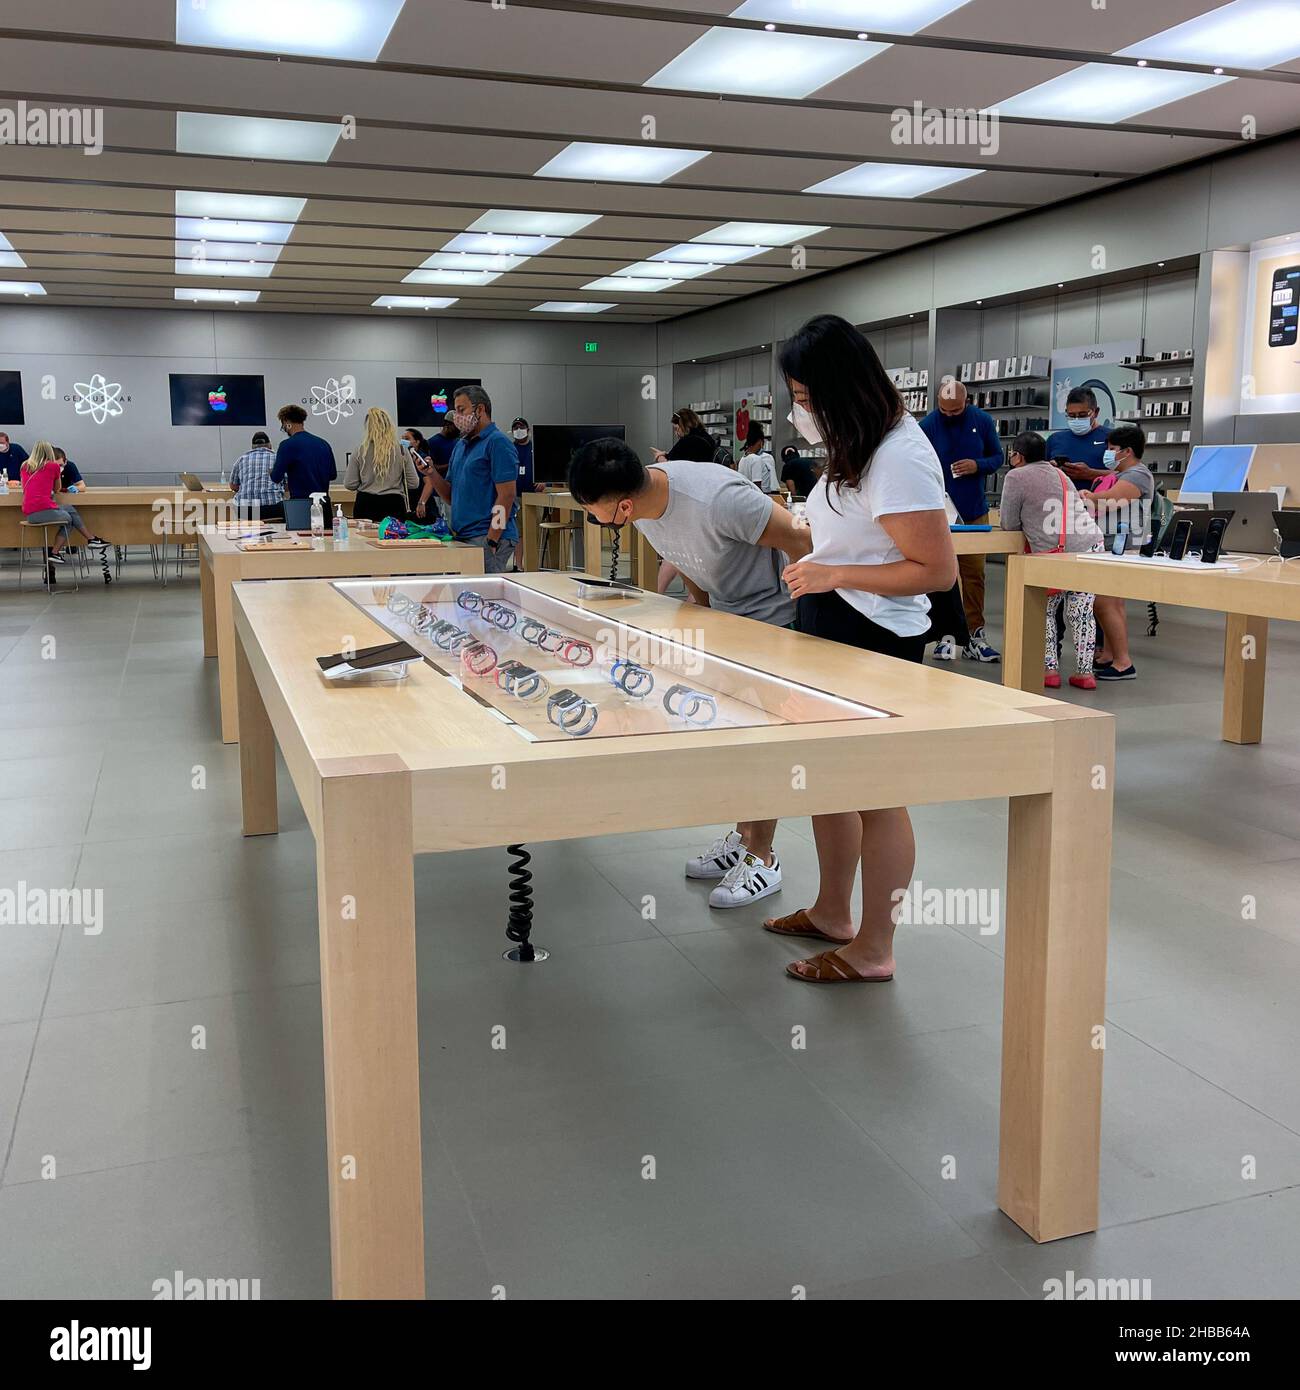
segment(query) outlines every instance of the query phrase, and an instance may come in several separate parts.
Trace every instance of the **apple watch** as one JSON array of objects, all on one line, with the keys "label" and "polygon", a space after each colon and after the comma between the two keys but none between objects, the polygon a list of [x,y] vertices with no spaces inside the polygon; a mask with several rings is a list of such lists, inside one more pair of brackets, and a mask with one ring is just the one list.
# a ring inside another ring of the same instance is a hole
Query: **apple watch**
[{"label": "apple watch", "polygon": [[462,664],[474,676],[483,677],[492,673],[497,664],[497,655],[493,648],[481,641],[473,641],[460,652]]},{"label": "apple watch", "polygon": [[519,632],[520,638],[532,645],[538,645],[549,630],[547,626],[536,618],[525,617]]},{"label": "apple watch", "polygon": [[717,718],[716,699],[711,695],[680,684],[675,684],[664,694],[663,703],[668,713],[696,726],[707,726]]},{"label": "apple watch", "polygon": [[559,652],[561,659],[568,664],[576,667],[584,668],[591,665],[594,659],[594,650],[590,643],[578,638],[566,638],[563,646]]},{"label": "apple watch", "polygon": [[610,672],[611,682],[629,696],[635,698],[645,698],[653,691],[655,682],[653,672],[642,666],[623,657],[614,662]]},{"label": "apple watch", "polygon": [[549,721],[571,736],[584,736],[593,730],[598,720],[598,709],[593,703],[578,695],[575,691],[566,688],[553,693],[548,697],[547,708]]},{"label": "apple watch", "polygon": [[472,613],[478,612],[485,602],[481,595],[473,591],[461,591],[457,596],[456,601],[459,606],[466,611]]},{"label": "apple watch", "polygon": [[497,685],[508,694],[525,701],[536,701],[550,692],[550,683],[536,670],[518,661],[510,660],[498,666],[495,677]]}]

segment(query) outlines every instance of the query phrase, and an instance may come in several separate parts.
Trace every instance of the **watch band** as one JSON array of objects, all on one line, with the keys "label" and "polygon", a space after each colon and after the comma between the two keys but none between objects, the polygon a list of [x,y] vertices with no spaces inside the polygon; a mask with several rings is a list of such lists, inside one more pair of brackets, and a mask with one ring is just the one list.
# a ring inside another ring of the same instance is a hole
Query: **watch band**
[{"label": "watch band", "polygon": [[583,668],[590,666],[594,660],[595,653],[591,644],[583,639],[569,637],[565,639],[564,645],[559,652],[561,660],[574,667]]},{"label": "watch band", "polygon": [[456,599],[457,605],[469,613],[477,613],[486,601],[477,592],[465,590],[459,593]]},{"label": "watch band", "polygon": [[492,673],[497,664],[497,655],[494,649],[484,642],[474,641],[464,647],[460,654],[462,665],[474,676],[483,677]]},{"label": "watch band", "polygon": [[675,684],[664,694],[663,703],[669,714],[697,726],[705,726],[714,722],[717,716],[717,705],[713,695],[695,690],[682,684]]},{"label": "watch band", "polygon": [[595,705],[567,687],[550,695],[547,704],[548,720],[569,735],[580,737],[590,733],[597,723],[599,711]]}]

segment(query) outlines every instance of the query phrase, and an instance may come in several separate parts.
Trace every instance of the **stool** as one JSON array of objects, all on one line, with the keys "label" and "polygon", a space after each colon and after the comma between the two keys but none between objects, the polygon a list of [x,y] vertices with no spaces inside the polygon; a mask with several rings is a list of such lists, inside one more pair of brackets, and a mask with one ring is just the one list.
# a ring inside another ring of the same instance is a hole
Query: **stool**
[{"label": "stool", "polygon": [[550,539],[554,534],[557,544],[557,550],[561,559],[560,568],[567,570],[572,569],[572,541],[584,524],[580,521],[543,520],[538,523],[539,530],[542,534],[538,564],[540,570],[545,568]]},{"label": "stool", "polygon": [[[62,530],[62,523],[35,523],[24,520],[19,522],[20,534],[18,583],[20,592],[23,587],[23,576],[27,550],[34,548],[27,534],[39,530],[43,534],[40,549],[40,562],[43,572],[43,586],[49,596],[56,596],[56,591],[51,581],[51,567],[46,558],[46,554],[50,549],[50,539],[48,533],[50,529]],[[73,578],[73,592],[80,590],[75,563],[70,572]]]}]

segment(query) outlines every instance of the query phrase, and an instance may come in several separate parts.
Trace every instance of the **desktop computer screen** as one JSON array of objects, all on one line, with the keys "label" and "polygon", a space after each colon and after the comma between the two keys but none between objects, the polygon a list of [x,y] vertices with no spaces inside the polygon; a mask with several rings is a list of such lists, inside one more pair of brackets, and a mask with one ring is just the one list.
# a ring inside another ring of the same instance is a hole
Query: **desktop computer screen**
[{"label": "desktop computer screen", "polygon": [[1255,452],[1255,445],[1200,445],[1193,448],[1179,492],[1179,503],[1200,502],[1210,506],[1213,492],[1240,492],[1246,490],[1246,483]]}]

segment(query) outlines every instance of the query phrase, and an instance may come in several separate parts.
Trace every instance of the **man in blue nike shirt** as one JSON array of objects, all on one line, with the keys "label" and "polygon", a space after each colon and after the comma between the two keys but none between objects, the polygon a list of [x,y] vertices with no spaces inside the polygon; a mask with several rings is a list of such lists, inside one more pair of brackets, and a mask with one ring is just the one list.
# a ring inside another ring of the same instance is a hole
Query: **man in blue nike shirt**
[{"label": "man in blue nike shirt", "polygon": [[1095,393],[1089,388],[1076,387],[1068,393],[1065,411],[1068,427],[1053,432],[1047,439],[1046,456],[1048,461],[1069,460],[1059,465],[1063,472],[1074,481],[1079,491],[1091,490],[1097,480],[1109,471],[1103,465],[1103,458],[1113,421],[1104,426],[1099,424],[1099,406]]}]

